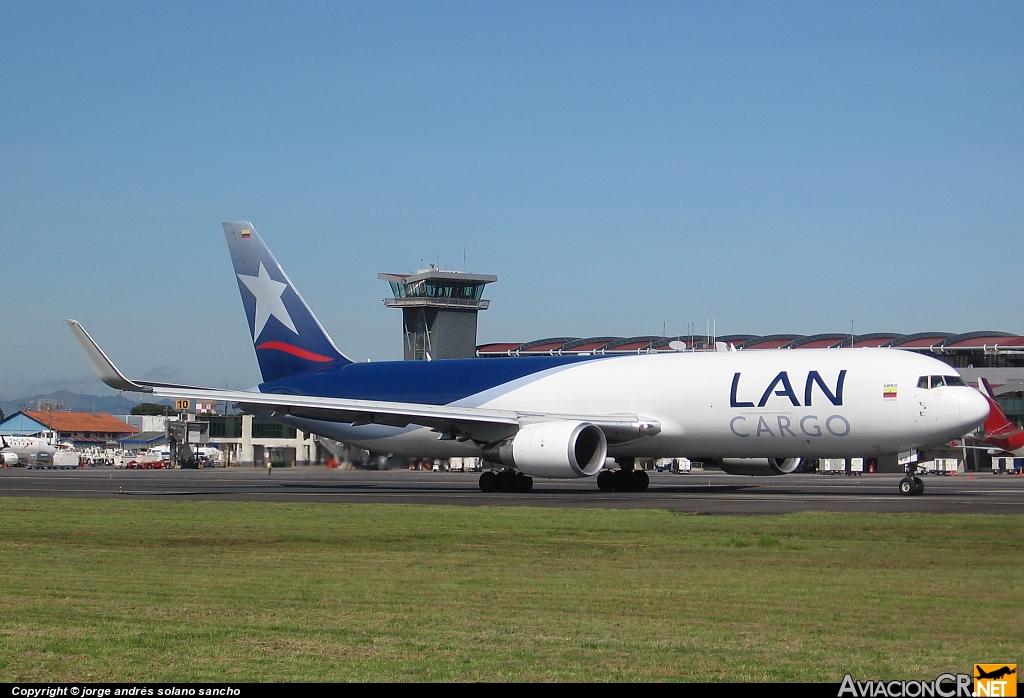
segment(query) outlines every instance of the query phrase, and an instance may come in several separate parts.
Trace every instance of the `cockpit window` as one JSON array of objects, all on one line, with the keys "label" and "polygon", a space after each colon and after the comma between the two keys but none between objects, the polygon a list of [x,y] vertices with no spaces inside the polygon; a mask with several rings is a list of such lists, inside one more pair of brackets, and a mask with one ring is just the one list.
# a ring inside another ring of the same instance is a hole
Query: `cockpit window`
[{"label": "cockpit window", "polygon": [[965,383],[960,376],[920,376],[916,387],[924,389],[933,389],[945,386],[965,386]]},{"label": "cockpit window", "polygon": [[930,388],[941,388],[942,386],[957,387],[963,387],[967,385],[961,377],[957,376],[922,376],[918,381],[918,387],[927,390]]}]

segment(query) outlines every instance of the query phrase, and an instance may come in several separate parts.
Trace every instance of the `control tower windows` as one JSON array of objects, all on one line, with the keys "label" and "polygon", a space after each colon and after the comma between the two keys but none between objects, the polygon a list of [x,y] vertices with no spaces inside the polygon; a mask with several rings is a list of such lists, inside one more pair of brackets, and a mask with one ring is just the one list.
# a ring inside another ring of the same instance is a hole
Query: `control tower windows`
[{"label": "control tower windows", "polygon": [[477,312],[488,308],[489,301],[482,299],[485,286],[497,280],[497,276],[442,270],[433,267],[413,274],[378,274],[378,278],[388,281],[394,298],[384,300],[385,306],[403,309],[404,355],[405,360],[457,358],[470,358],[476,355]]}]

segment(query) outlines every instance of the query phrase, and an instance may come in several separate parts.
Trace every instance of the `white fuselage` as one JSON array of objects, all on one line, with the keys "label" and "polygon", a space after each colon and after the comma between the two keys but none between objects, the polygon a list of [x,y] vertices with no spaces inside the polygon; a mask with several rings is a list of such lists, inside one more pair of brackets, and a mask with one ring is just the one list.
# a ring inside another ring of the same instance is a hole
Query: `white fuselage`
[{"label": "white fuselage", "polygon": [[[0,449],[0,454],[10,454],[17,457],[16,462],[22,464],[39,459],[40,455],[48,458],[53,456],[57,449],[56,444],[51,440],[38,437],[20,436],[4,436],[2,443],[7,445]],[[7,462],[15,459],[1,459]]]},{"label": "white fuselage", "polygon": [[[921,375],[958,375],[955,369],[935,359],[896,349],[809,349],[678,353],[610,357],[552,368],[460,400],[453,405],[550,414],[579,415],[634,414],[660,423],[660,433],[608,446],[611,456],[716,458],[727,457],[838,457],[882,455],[938,445],[961,436],[978,426],[988,413],[988,403],[970,387],[916,388]],[[437,431],[419,427],[359,426],[292,417],[284,419],[298,428],[382,453],[431,457],[480,456],[481,448],[472,442],[439,440]]]}]

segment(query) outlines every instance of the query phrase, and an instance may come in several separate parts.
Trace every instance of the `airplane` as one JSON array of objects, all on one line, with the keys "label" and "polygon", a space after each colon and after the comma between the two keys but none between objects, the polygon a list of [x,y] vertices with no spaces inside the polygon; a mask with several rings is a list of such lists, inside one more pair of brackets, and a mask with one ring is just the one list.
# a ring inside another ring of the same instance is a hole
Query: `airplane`
[{"label": "airplane", "polygon": [[[535,477],[562,479],[594,477],[601,490],[645,490],[650,482],[645,472],[634,468],[636,458],[688,456],[692,459],[764,458],[763,475],[794,471],[803,458],[883,455],[942,444],[973,430],[989,415],[989,403],[946,363],[906,351],[876,348],[683,352],[620,356],[588,355],[354,363],[339,350],[249,221],[223,223],[223,227],[263,381],[251,390],[228,390],[127,379],[80,324],[69,319],[68,324],[98,376],[114,389],[149,393],[153,396],[234,402],[245,411],[372,452],[431,458],[480,457],[494,466],[478,479],[481,491],[530,492]],[[899,488],[904,495],[921,494],[924,482],[906,477]],[[619,469],[604,469],[609,456]],[[929,376],[944,384],[932,390]]]},{"label": "airplane", "polygon": [[1016,456],[1024,456],[1024,430],[1009,420],[996,400],[991,386],[985,378],[980,378],[979,383],[979,389],[985,397],[990,406],[990,412],[982,426],[984,433],[981,440],[986,443]]},{"label": "airplane", "polygon": [[981,669],[977,664],[975,668],[977,675],[975,678],[980,679],[999,679],[1012,674],[1016,674],[1016,668],[1011,669],[1009,666],[1004,666],[998,669],[988,672]]},{"label": "airplane", "polygon": [[0,435],[0,465],[7,467],[27,464],[32,461],[51,461],[57,448],[51,431],[48,437],[14,436]]}]

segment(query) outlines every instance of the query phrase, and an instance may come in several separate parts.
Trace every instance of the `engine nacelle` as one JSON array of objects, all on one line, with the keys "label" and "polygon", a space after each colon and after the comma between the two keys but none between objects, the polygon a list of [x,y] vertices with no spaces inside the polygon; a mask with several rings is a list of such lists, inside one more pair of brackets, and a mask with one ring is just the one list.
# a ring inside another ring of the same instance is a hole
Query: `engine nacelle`
[{"label": "engine nacelle", "polygon": [[581,478],[595,475],[603,468],[607,454],[607,440],[602,430],[594,424],[572,421],[553,421],[525,425],[512,437],[493,450],[485,453],[485,457],[516,468],[525,475],[549,478]]},{"label": "engine nacelle", "polygon": [[802,458],[790,458],[786,459],[776,458],[725,458],[715,462],[722,470],[729,474],[755,476],[770,476],[790,474],[796,472],[802,463]]},{"label": "engine nacelle", "polygon": [[17,454],[12,452],[4,452],[0,454],[0,464],[7,466],[16,466],[19,462],[19,458]]}]

